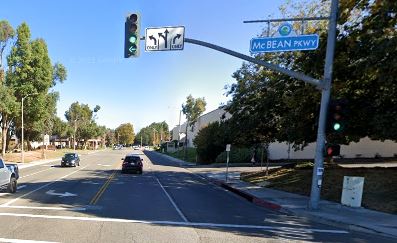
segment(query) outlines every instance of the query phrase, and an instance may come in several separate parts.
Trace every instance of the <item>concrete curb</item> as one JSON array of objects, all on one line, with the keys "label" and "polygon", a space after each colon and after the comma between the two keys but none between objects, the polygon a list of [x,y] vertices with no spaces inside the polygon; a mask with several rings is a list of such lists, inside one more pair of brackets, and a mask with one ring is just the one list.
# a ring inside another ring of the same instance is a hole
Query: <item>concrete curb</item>
[{"label": "concrete curb", "polygon": [[18,167],[20,170],[23,169],[29,168],[35,166],[49,163],[61,160],[61,158],[54,158],[56,159],[42,160],[34,161],[27,163],[21,164],[19,165],[18,163]]},{"label": "concrete curb", "polygon": [[242,190],[236,188],[232,186],[232,185],[216,179],[203,176],[207,179],[217,185],[221,186],[221,187],[238,195],[253,203],[258,206],[280,212],[290,214],[289,210],[285,210],[281,205],[262,199]]},{"label": "concrete curb", "polygon": [[249,193],[239,189],[235,188],[231,185],[219,180],[199,175],[204,178],[210,181],[219,186],[242,197],[258,206],[268,209],[286,214],[300,217],[304,217],[317,222],[320,223],[337,227],[344,228],[349,230],[358,232],[374,234],[393,238],[397,238],[397,236],[382,232],[365,226],[354,224],[348,223],[341,221],[324,217],[313,215],[305,213],[301,213],[290,210],[276,203],[259,198]]},{"label": "concrete curb", "polygon": [[308,219],[324,224],[347,229],[353,231],[374,234],[392,238],[397,238],[397,236],[379,231],[365,226],[343,222],[337,220],[310,214],[306,213],[301,213],[293,211],[273,202],[262,199],[242,190],[236,188],[232,186],[232,185],[216,179],[200,175],[200,177],[204,178],[217,185],[223,188],[244,198],[254,204],[261,207],[282,213],[289,215],[308,218]]}]

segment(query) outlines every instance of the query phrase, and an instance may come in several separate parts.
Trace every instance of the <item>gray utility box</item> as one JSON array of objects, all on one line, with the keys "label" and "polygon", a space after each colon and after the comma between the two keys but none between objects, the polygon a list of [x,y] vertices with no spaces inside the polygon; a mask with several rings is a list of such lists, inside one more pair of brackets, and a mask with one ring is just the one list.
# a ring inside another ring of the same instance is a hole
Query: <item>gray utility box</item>
[{"label": "gray utility box", "polygon": [[341,200],[341,204],[352,207],[361,207],[362,196],[363,192],[364,181],[364,177],[356,177],[344,176],[342,195]]}]

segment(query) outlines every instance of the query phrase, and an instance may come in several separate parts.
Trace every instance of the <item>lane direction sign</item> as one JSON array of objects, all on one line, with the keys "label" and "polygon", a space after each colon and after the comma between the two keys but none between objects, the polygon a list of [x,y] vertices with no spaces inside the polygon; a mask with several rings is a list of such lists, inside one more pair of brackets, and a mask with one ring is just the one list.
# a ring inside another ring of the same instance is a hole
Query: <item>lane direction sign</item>
[{"label": "lane direction sign", "polygon": [[184,46],[184,34],[185,30],[184,26],[179,26],[175,27],[166,27],[146,28],[145,35],[145,51],[162,51],[179,50],[183,50]]}]

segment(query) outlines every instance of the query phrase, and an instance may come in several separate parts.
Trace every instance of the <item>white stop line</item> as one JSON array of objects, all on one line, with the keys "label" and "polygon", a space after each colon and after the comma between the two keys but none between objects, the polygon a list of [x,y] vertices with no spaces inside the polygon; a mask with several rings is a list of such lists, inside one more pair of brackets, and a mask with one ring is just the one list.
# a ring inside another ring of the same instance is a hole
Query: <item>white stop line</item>
[{"label": "white stop line", "polygon": [[267,230],[271,231],[278,230],[294,230],[294,232],[311,233],[320,233],[343,234],[348,234],[348,231],[340,230],[330,230],[311,228],[304,228],[282,227],[273,226],[257,225],[251,225],[229,224],[206,223],[194,222],[168,221],[155,221],[135,220],[112,218],[90,217],[79,217],[71,216],[51,215],[29,214],[7,213],[0,213],[0,216],[20,217],[52,219],[71,220],[83,221],[106,222],[132,223],[148,224],[165,225],[187,226],[198,227],[223,228],[233,228],[252,229]]},{"label": "white stop line", "polygon": [[0,238],[0,242],[15,243],[55,243],[57,242],[43,241],[28,240],[14,239]]}]

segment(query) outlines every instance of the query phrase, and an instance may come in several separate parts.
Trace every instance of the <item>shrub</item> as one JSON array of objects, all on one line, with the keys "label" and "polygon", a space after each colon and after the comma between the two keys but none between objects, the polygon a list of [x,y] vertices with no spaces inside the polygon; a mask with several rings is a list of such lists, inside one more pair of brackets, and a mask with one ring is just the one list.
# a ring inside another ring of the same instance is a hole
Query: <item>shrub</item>
[{"label": "shrub", "polygon": [[215,162],[216,158],[221,152],[225,150],[226,142],[225,141],[226,137],[224,133],[225,129],[223,125],[218,122],[213,122],[215,123],[211,123],[206,127],[201,129],[194,140],[194,144],[197,149],[197,153],[199,162],[204,164],[211,163]]},{"label": "shrub", "polygon": [[[251,162],[252,154],[252,149],[246,148],[233,148],[232,146],[229,156],[229,163],[242,163]],[[226,151],[223,151],[222,153],[217,156],[216,161],[218,163],[226,163]],[[258,153],[259,157],[259,161],[257,157],[257,162],[260,162],[260,152]]]}]

